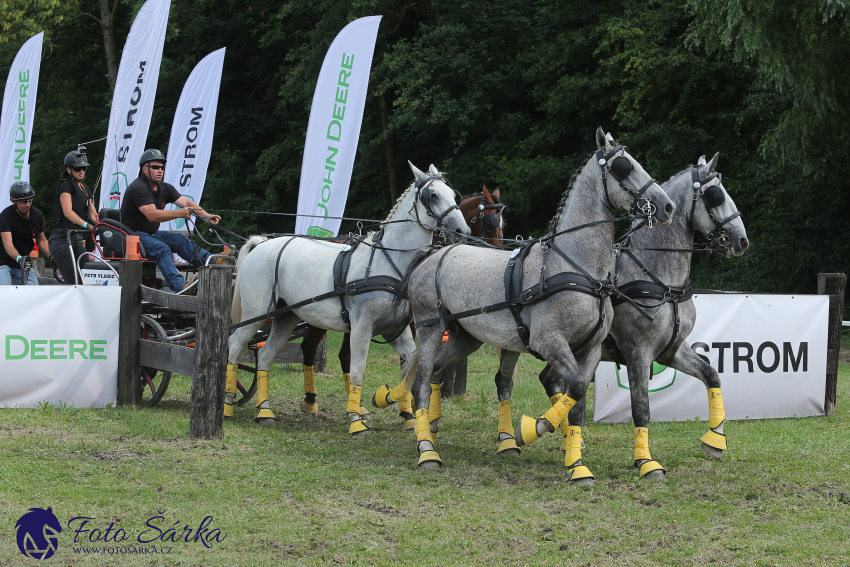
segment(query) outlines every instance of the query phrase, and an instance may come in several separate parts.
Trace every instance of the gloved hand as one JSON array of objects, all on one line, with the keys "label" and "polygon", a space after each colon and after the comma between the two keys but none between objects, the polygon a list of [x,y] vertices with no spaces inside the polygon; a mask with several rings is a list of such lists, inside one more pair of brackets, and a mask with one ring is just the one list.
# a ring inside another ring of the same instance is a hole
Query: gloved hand
[{"label": "gloved hand", "polygon": [[31,269],[32,261],[29,255],[19,257],[19,266],[22,271]]}]

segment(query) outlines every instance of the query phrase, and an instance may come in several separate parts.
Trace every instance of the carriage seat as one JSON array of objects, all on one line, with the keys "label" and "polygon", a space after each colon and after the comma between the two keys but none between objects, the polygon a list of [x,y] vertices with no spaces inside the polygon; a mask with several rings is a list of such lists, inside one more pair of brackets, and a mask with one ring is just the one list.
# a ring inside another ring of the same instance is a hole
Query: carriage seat
[{"label": "carriage seat", "polygon": [[[104,208],[99,211],[99,221],[95,228],[97,234],[99,238],[100,244],[102,250],[103,258],[108,259],[123,259],[126,254],[126,236],[131,235],[135,236],[137,234],[131,229],[120,222],[120,211],[117,209],[108,209]],[[146,253],[143,245],[140,241],[139,246],[140,255],[144,260],[146,257]]]}]

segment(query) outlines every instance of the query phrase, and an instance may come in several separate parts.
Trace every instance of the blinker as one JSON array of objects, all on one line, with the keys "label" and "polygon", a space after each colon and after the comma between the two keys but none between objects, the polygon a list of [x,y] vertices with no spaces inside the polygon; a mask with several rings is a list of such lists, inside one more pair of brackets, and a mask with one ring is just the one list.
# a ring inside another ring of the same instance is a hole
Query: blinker
[{"label": "blinker", "polygon": [[484,215],[482,228],[484,233],[495,233],[499,226],[499,220],[495,214],[488,214]]},{"label": "blinker", "polygon": [[618,181],[622,181],[628,177],[632,172],[633,168],[631,161],[627,158],[623,156],[618,156],[611,162],[610,167],[611,172]]},{"label": "blinker", "polygon": [[704,201],[707,207],[711,209],[721,206],[725,201],[725,195],[722,189],[718,185],[713,185],[706,188],[703,195]]}]

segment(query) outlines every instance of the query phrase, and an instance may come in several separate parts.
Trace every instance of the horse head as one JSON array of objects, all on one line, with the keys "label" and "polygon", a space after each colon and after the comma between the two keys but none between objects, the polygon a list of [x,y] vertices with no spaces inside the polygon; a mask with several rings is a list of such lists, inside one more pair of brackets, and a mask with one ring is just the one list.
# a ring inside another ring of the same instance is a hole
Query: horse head
[{"label": "horse head", "polygon": [[598,150],[593,158],[602,170],[602,199],[613,209],[620,208],[625,209],[634,214],[641,213],[650,213],[649,221],[653,224],[670,225],[676,207],[657,181],[650,177],[640,164],[628,152],[628,148],[617,144],[611,135],[604,132],[600,126],[596,133]]},{"label": "horse head", "polygon": [[707,164],[704,156],[700,157],[696,166],[691,169],[691,176],[693,195],[690,217],[689,221],[694,230],[699,231],[709,239],[736,256],[742,255],[749,245],[741,214],[722,183],[722,175],[715,171],[719,156],[719,151]]},{"label": "horse head", "polygon": [[455,233],[466,236],[470,234],[470,229],[467,225],[459,208],[461,200],[459,193],[453,189],[447,179],[432,164],[428,173],[424,173],[408,162],[415,177],[414,187],[415,193],[415,200],[412,212],[417,223],[426,228],[430,225],[436,225],[436,232]]},{"label": "horse head", "polygon": [[464,196],[459,208],[471,230],[471,235],[477,238],[481,238],[491,245],[499,247],[503,246],[503,232],[506,225],[503,213],[506,206],[500,202],[500,188],[498,187],[491,193],[484,184],[482,193]]}]

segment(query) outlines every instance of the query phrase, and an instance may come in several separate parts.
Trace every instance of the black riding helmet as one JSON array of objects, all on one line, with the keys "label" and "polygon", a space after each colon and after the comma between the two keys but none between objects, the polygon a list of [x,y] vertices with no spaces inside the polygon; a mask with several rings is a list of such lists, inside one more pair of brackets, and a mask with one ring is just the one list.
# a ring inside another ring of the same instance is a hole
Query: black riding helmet
[{"label": "black riding helmet", "polygon": [[83,152],[78,153],[78,151],[72,151],[65,155],[64,162],[65,167],[87,167],[90,165],[87,161],[86,154]]},{"label": "black riding helmet", "polygon": [[34,188],[26,181],[16,181],[10,186],[9,192],[11,200],[16,201],[33,199],[35,194]]},{"label": "black riding helmet", "polygon": [[160,150],[156,149],[147,149],[141,156],[139,162],[139,166],[142,167],[149,162],[154,161],[162,161],[164,164],[167,161],[165,156]]}]

